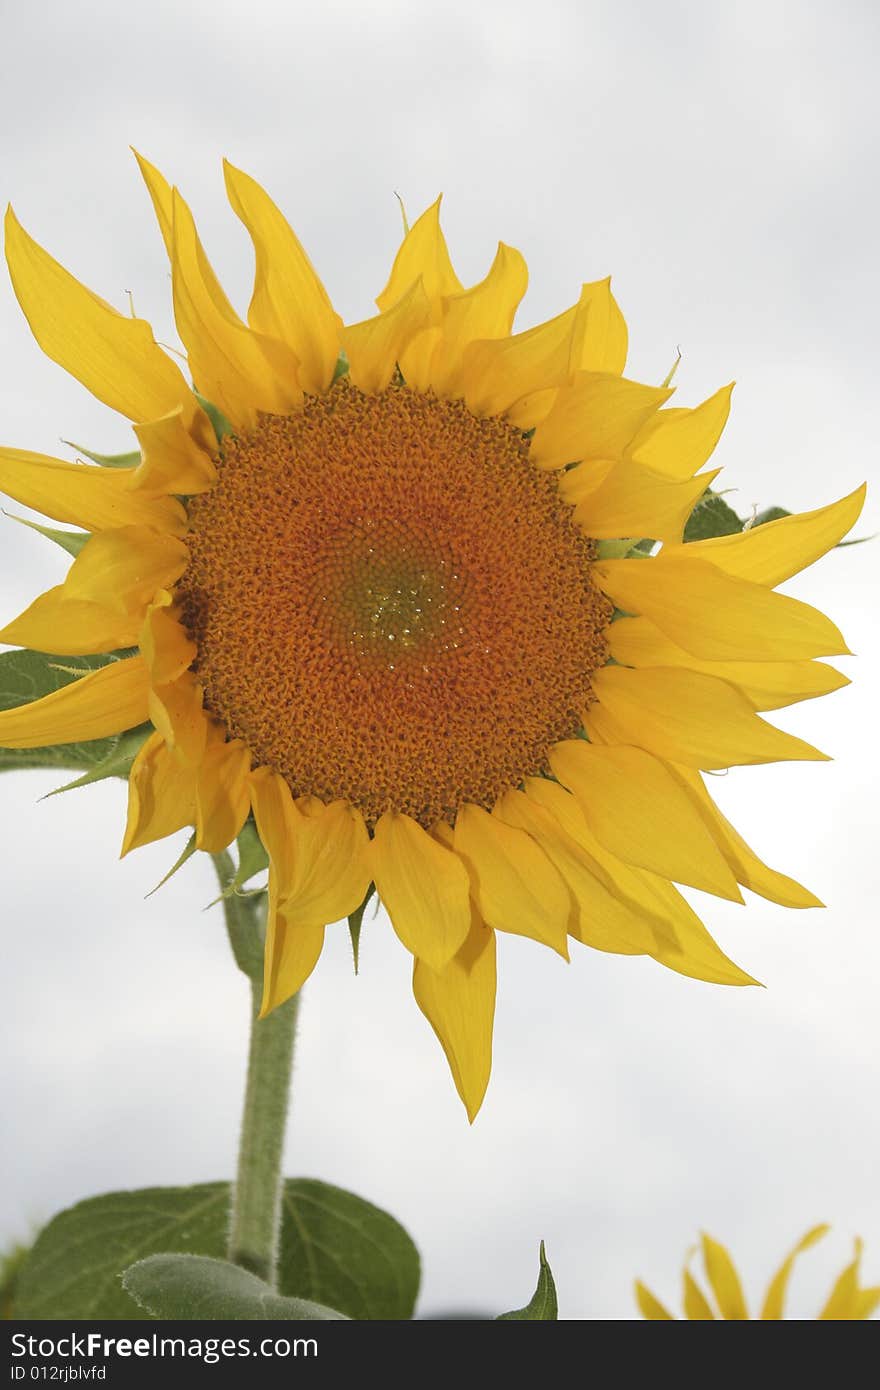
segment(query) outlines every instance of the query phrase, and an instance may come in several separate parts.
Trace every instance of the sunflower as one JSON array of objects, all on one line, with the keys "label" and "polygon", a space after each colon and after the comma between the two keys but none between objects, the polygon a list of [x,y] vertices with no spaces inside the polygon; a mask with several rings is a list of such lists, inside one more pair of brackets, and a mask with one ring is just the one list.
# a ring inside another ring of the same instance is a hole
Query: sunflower
[{"label": "sunflower", "polygon": [[649,956],[680,973],[716,983],[754,983],[720,951],[673,881],[742,902],[739,885],[792,908],[818,905],[811,892],[762,863],[713,805],[701,771],[776,760],[823,758],[813,747],[763,721],[757,712],[822,694],[847,682],[815,656],[847,652],[837,628],[820,613],[772,588],[831,548],[857,518],[863,493],[735,535],[683,545],[684,524],[716,473],[701,471],[728,418],[730,386],[693,409],[664,408],[672,391],[625,378],[627,330],[607,279],[584,285],[573,307],[533,329],[511,332],[528,277],[522,255],[502,243],[484,280],[465,290],[454,271],[439,223],[439,199],[406,232],[373,317],[345,326],[284,216],[255,180],[226,164],[227,194],[255,245],[255,284],[246,324],[230,304],[206,256],[187,203],[146,160],[138,157],[171,261],[174,313],[194,386],[141,319],[119,313],[64,270],[7,214],[7,255],[17,298],[43,351],[133,424],[139,452],[131,466],[110,469],[9,449],[0,451],[0,487],[19,501],[88,534],[66,577],[0,632],[0,640],[46,653],[112,656],[63,689],[0,715],[0,744],[24,749],[151,726],[131,769],[123,852],[193,825],[198,848],[219,853],[253,816],[270,860],[264,1012],[296,993],[317,964],[327,927],[358,910],[374,888],[414,963],[414,997],[437,1033],[471,1119],[481,1104],[490,1072],[498,931],[529,937],[567,958],[568,938],[603,951]]},{"label": "sunflower", "polygon": [[[692,1275],[686,1262],[683,1272],[683,1305],[685,1320],[714,1320],[720,1315],[721,1320],[749,1320],[749,1313],[739,1277],[727,1249],[704,1232],[700,1245],[706,1280],[716,1303],[717,1313]],[[838,1277],[825,1304],[816,1317],[820,1320],[862,1320],[870,1318],[880,1304],[880,1286],[862,1287],[860,1281],[862,1242],[856,1239],[854,1257]],[[821,1239],[831,1228],[823,1224],[809,1230],[789,1253],[773,1277],[765,1295],[759,1316],[762,1320],[781,1320],[790,1279],[797,1257]],[[636,1281],[635,1290],[639,1308],[644,1318],[650,1320],[675,1320],[673,1316],[640,1281]]]}]

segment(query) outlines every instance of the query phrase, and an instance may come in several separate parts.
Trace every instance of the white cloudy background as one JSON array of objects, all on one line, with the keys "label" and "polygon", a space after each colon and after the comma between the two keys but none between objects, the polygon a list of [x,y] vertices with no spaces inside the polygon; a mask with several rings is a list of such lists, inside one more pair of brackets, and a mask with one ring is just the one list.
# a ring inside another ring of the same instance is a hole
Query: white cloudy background
[{"label": "white cloudy background", "polygon": [[[741,511],[770,504],[812,509],[876,474],[878,10],[866,3],[698,3],[340,0],[305,6],[294,0],[161,0],[135,6],[90,0],[3,5],[2,192],[34,235],[98,293],[155,321],[158,337],[174,342],[165,256],[128,143],[160,165],[191,198],[211,257],[244,307],[250,266],[247,236],[223,202],[222,154],[262,178],[295,225],[346,318],[368,315],[400,234],[396,189],[415,214],[443,189],[446,230],[463,280],[481,278],[501,237],[524,251],[532,273],[523,326],[568,306],[582,281],[611,273],[631,329],[630,375],[657,382],[682,346],[678,404],[693,404],[735,376],[734,415],[716,456]],[[538,1239],[546,1239],[566,1318],[632,1318],[635,1274],[676,1300],[679,1261],[700,1227],[731,1243],[754,1291],[790,1242],[818,1219],[834,1222],[833,1237],[805,1260],[792,1307],[807,1317],[859,1231],[868,1239],[868,1273],[880,1278],[878,941],[877,936],[877,545],[837,551],[788,588],[839,619],[855,653],[852,688],[782,715],[782,724],[833,754],[834,762],[736,770],[717,790],[722,805],[773,864],[810,883],[829,910],[793,914],[752,897],[746,909],[705,898],[705,917],[725,948],[768,988],[726,991],[680,978],[647,962],[578,951],[570,966],[517,938],[503,944],[494,1075],[483,1112],[469,1129],[436,1044],[410,996],[408,960],[383,917],[364,926],[361,978],[353,979],[346,931],[337,929],[305,1000],[286,1170],[340,1182],[397,1212],[424,1252],[423,1311],[517,1306],[533,1288]],[[246,991],[229,960],[207,859],[144,901],[181,846],[170,842],[117,862],[125,791],[120,782],[41,802],[58,777],[27,772],[0,778],[4,937],[2,1114],[8,1126],[0,1191],[0,1236],[15,1236],[81,1196],[108,1189],[221,1178],[232,1171],[245,1046]],[[60,435],[108,452],[131,447],[129,428],[38,352],[6,282],[0,283],[0,438],[9,445],[63,454]],[[3,621],[61,576],[65,557],[35,535],[5,522],[0,573]],[[880,530],[876,492],[857,532]]]}]

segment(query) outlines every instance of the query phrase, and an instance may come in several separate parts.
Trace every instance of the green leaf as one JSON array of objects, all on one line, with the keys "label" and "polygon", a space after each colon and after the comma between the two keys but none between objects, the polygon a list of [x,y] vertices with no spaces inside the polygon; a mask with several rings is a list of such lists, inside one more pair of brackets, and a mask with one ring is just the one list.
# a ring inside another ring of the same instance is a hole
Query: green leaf
[{"label": "green leaf", "polygon": [[123,1289],[150,1315],[159,1319],[188,1320],[210,1319],[257,1320],[344,1320],[345,1315],[325,1306],[306,1300],[283,1297],[252,1273],[224,1260],[189,1254],[155,1254],[130,1266],[122,1276]]},{"label": "green leaf", "polygon": [[753,520],[749,529],[773,521],[792,515],[790,511],[778,506],[772,506],[758,513]]},{"label": "green leaf", "polygon": [[724,500],[720,494],[707,490],[696,504],[687,522],[684,532],[684,541],[689,542],[737,533],[743,530],[743,523],[736,513]]},{"label": "green leaf", "polygon": [[[69,684],[82,673],[98,669],[116,659],[118,655],[80,656],[61,656],[22,650],[0,653],[0,710],[10,709],[30,702]],[[91,771],[110,761],[120,745],[123,734],[95,740],[30,749],[0,749],[0,771],[30,768],[55,768]],[[98,776],[123,775],[112,770]]]},{"label": "green leaf", "polygon": [[[153,1254],[194,1254],[224,1259],[228,1227],[229,1185],[223,1182],[180,1188],[158,1188],[112,1193],[84,1201],[57,1215],[42,1231],[21,1271],[16,1296],[17,1316],[23,1319],[145,1319],[147,1315],[123,1288],[119,1278],[127,1268]],[[419,1285],[419,1256],[409,1236],[390,1215],[351,1193],[314,1180],[300,1179],[284,1183],[279,1291],[282,1295],[323,1304],[355,1319],[405,1320],[411,1317]]]},{"label": "green leaf", "polygon": [[79,554],[87,540],[91,538],[89,532],[83,532],[63,530],[48,527],[31,520],[4,511],[4,515],[14,521],[27,527],[53,541],[75,558]]},{"label": "green leaf", "polygon": [[542,1240],[540,1247],[539,1256],[540,1265],[537,1286],[530,1302],[523,1308],[500,1315],[497,1320],[558,1320],[558,1310],[556,1288],[550,1267],[546,1257],[545,1247]]},{"label": "green leaf", "polygon": [[359,973],[359,946],[363,916],[366,908],[375,892],[375,885],[371,883],[361,905],[348,917],[348,921],[353,955],[355,976]]},{"label": "green leaf", "polygon": [[139,450],[115,455],[105,455],[93,452],[71,441],[61,440],[67,446],[91,461],[103,467],[116,468],[127,468],[139,466],[141,462],[141,454]]},{"label": "green leaf", "polygon": [[219,408],[198,393],[194,391],[194,395],[212,424],[218,443],[222,442],[223,438],[234,433],[232,424]]}]

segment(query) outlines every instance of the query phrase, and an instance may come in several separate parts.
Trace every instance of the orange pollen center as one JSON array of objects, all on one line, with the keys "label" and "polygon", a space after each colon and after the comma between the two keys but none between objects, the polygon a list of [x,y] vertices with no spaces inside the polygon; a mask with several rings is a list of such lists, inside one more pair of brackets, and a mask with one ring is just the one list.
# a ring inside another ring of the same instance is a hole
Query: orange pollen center
[{"label": "orange pollen center", "polygon": [[612,608],[590,579],[594,544],[580,533],[554,477],[530,464],[528,439],[501,419],[476,419],[465,406],[397,386],[368,397],[343,379],[323,396],[308,396],[299,415],[262,417],[254,432],[225,442],[217,487],[190,502],[190,563],[180,585],[184,620],[198,647],[196,669],[205,689],[205,707],[250,748],[255,765],[269,765],[284,776],[294,794],[349,800],[372,823],[386,810],[405,812],[428,828],[468,801],[490,808],[502,792],[547,769],[548,748],[577,731],[592,700],[590,675],[608,659],[604,635]]}]

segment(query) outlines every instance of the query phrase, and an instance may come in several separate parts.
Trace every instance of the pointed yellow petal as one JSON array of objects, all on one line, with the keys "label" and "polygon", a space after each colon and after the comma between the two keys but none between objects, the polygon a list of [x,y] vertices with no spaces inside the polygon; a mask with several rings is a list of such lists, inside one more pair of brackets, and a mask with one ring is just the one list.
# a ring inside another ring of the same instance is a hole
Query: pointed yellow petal
[{"label": "pointed yellow petal", "polygon": [[349,915],[363,902],[371,879],[369,859],[369,837],[362,815],[346,801],[336,801],[326,806],[320,805],[295,819],[295,843],[293,849],[292,874],[281,886],[280,904],[288,922],[331,924]]},{"label": "pointed yellow petal", "polygon": [[706,462],[714,450],[728,418],[733,387],[731,382],[694,409],[672,409],[660,413],[646,422],[632,442],[629,453],[633,459],[677,481],[693,476]]},{"label": "pointed yellow petal", "polygon": [[[730,536],[716,537],[688,544],[687,551],[691,557],[707,560],[733,577],[773,587],[810,565],[832,548],[846,535],[858,518],[865,500],[866,484],[848,495],[823,508],[778,519]],[[679,553],[677,548],[668,552],[670,556]]]},{"label": "pointed yellow petal", "polygon": [[28,704],[0,712],[0,748],[31,748],[103,738],[139,725],[148,718],[148,673],[143,658],[137,656],[110,662],[63,687]]},{"label": "pointed yellow petal", "polygon": [[435,1032],[445,1052],[457,1091],[472,1123],[480,1109],[490,1077],[496,986],[496,955],[494,934],[474,912],[470,931],[461,948],[442,970],[436,971],[417,958],[414,963],[413,988],[416,1001]]},{"label": "pointed yellow petal", "polygon": [[490,271],[483,281],[465,292],[447,297],[444,302],[444,311],[438,344],[432,354],[426,382],[440,396],[455,396],[463,393],[461,373],[462,355],[467,346],[478,339],[497,339],[509,335],[517,308],[527,288],[528,272],[524,258],[513,248],[501,243]]},{"label": "pointed yellow petal", "polygon": [[199,763],[204,753],[208,729],[207,718],[203,710],[203,689],[193,674],[187,672],[166,684],[152,684],[148,697],[149,717],[171,748],[176,750],[182,759],[191,764]]},{"label": "pointed yellow petal", "polygon": [[600,280],[582,286],[581,303],[585,308],[572,343],[571,369],[622,375],[626,361],[628,342],[627,326],[611,290],[611,278]]},{"label": "pointed yellow petal", "polygon": [[472,896],[482,918],[492,928],[526,936],[558,950],[563,949],[571,907],[570,895],[564,882],[546,855],[527,833],[507,825],[477,806],[466,804],[458,810],[454,833],[454,849],[469,873]]},{"label": "pointed yellow petal", "polygon": [[579,921],[569,928],[572,937],[593,948],[623,954],[654,954],[659,936],[674,945],[676,941],[665,910],[649,904],[638,875],[640,871],[613,856],[593,834],[575,797],[550,778],[525,778],[524,789],[529,801],[544,809],[585,854],[590,873],[580,877],[578,893]]},{"label": "pointed yellow petal", "polygon": [[638,869],[648,899],[655,908],[666,911],[677,941],[674,946],[659,938],[658,947],[652,954],[659,963],[677,973],[709,983],[730,986],[757,985],[758,981],[742,970],[719,947],[694,911],[674,886],[666,880]]},{"label": "pointed yellow petal", "polygon": [[798,1256],[823,1238],[830,1228],[826,1223],[813,1228],[795,1245],[782,1264],[769,1285],[760,1314],[761,1320],[782,1320],[784,1312],[784,1303],[792,1271]]},{"label": "pointed yellow petal", "polygon": [[665,668],[634,669],[610,666],[594,673],[591,680],[599,703],[585,713],[585,726],[591,737],[594,727],[600,742],[632,744],[673,762],[706,769],[791,760],[827,760],[826,756],[803,741],[764,722],[741,693],[723,681],[698,672]]},{"label": "pointed yellow petal", "polygon": [[687,1267],[684,1268],[683,1275],[683,1303],[685,1315],[688,1320],[715,1320],[715,1314]]},{"label": "pointed yellow petal", "polygon": [[562,495],[575,504],[575,516],[585,533],[596,539],[634,536],[667,542],[680,542],[687,521],[696,502],[718,474],[712,472],[681,481],[672,480],[626,458],[614,463],[606,473],[591,477],[592,470],[583,465],[566,472],[560,491]]},{"label": "pointed yellow petal", "polygon": [[758,584],[728,576],[711,564],[690,557],[668,558],[662,554],[646,560],[604,560],[592,565],[591,574],[600,588],[624,611],[645,616],[678,645],[702,659],[760,661],[807,659],[821,655],[848,654],[848,649],[837,627],[814,607]]},{"label": "pointed yellow petal", "polygon": [[196,643],[191,640],[180,622],[177,610],[173,609],[171,595],[166,591],[157,595],[155,602],[149,606],[139,635],[139,646],[149,669],[152,685],[163,686],[175,681],[187,670],[194,660],[197,653]]},{"label": "pointed yellow petal", "polygon": [[232,317],[216,301],[210,281],[205,278],[206,259],[202,253],[191,211],[174,189],[174,246],[172,276],[175,317],[178,331],[185,346],[193,378],[199,392],[221,410],[236,427],[246,428],[255,426],[258,411],[285,414],[299,407],[303,395],[298,381],[296,360],[286,347],[259,334]]},{"label": "pointed yellow petal", "polygon": [[41,595],[21,614],[0,631],[0,642],[53,654],[84,655],[112,651],[133,645],[136,641],[140,618],[119,609],[68,598],[62,584]]},{"label": "pointed yellow petal", "polygon": [[181,762],[168,748],[160,734],[156,731],[147,739],[135,759],[130,772],[128,787],[128,814],[121,855],[173,833],[185,826],[196,823],[196,774],[194,769]]},{"label": "pointed yellow petal", "polygon": [[701,1239],[702,1250],[706,1276],[711,1286],[721,1313],[724,1320],[748,1320],[748,1314],[742,1289],[737,1273],[727,1249],[703,1232]]},{"label": "pointed yellow petal", "polygon": [[420,331],[430,324],[431,306],[421,279],[413,282],[407,292],[389,308],[378,315],[342,329],[342,344],[349,361],[349,375],[353,384],[366,393],[373,394],[386,389],[407,346]]},{"label": "pointed yellow petal", "polygon": [[[133,151],[149,193],[170,262],[174,262],[174,190],[158,169],[137,152]],[[216,308],[233,322],[241,322],[224,291],[208,259],[200,240],[196,234],[196,245],[201,278]]]},{"label": "pointed yellow petal", "polygon": [[818,1320],[856,1320],[858,1315],[859,1293],[859,1273],[862,1251],[862,1240],[855,1240],[855,1258],[842,1272],[836,1281],[826,1303],[818,1316]]},{"label": "pointed yellow petal", "polygon": [[463,354],[460,380],[468,407],[475,415],[488,416],[502,414],[523,397],[553,387],[558,387],[568,379],[573,336],[581,308],[578,303],[557,317],[531,329],[508,338],[473,341]]},{"label": "pointed yellow petal", "polygon": [[530,457],[542,468],[557,469],[578,460],[619,459],[634,435],[671,394],[671,390],[643,385],[608,373],[594,372],[578,372],[570,384],[560,390],[553,408],[536,429],[530,449]]},{"label": "pointed yellow petal", "polygon": [[647,1320],[675,1320],[674,1315],[667,1311],[646,1286],[637,1280],[635,1284],[636,1299],[643,1318]]},{"label": "pointed yellow petal", "polygon": [[181,411],[177,410],[157,419],[134,427],[141,449],[141,462],[129,479],[130,486],[150,495],[172,494],[193,495],[209,490],[217,483],[217,472],[212,456],[216,451],[216,442],[204,432],[198,443],[191,428],[187,428]]},{"label": "pointed yellow petal", "polygon": [[10,208],[6,216],[6,253],[15,293],[42,351],[71,374],[104,403],[135,421],[149,420],[182,406],[188,419],[198,407],[178,366],[156,343],[148,322],[121,314],[81,284],[39,246],[21,227]]},{"label": "pointed yellow petal", "polygon": [[640,748],[594,746],[582,740],[570,740],[557,744],[550,752],[550,763],[556,778],[573,792],[594,835],[618,858],[674,880],[735,901],[742,901],[735,879],[690,796],[664,764]]},{"label": "pointed yellow petal", "polygon": [[140,614],[159,589],[172,585],[183,573],[190,557],[186,545],[176,537],[160,533],[143,526],[127,526],[94,534],[85,544],[73,563],[63,585],[66,597],[118,608],[123,612]]},{"label": "pointed yellow petal", "polygon": [[451,851],[440,844],[408,816],[387,811],[377,822],[371,848],[372,876],[396,932],[407,949],[434,970],[441,970],[460,949],[470,929],[471,915],[468,874],[461,860]]},{"label": "pointed yellow petal", "polygon": [[728,862],[738,882],[764,898],[790,908],[823,907],[819,899],[797,882],[785,875],[771,869],[758,858],[714,803],[706,788],[699,772],[692,768],[670,765],[670,769],[690,790],[705,819],[706,824]]},{"label": "pointed yellow petal", "polygon": [[756,710],[771,710],[832,692],[849,684],[849,679],[833,668],[817,661],[807,660],[761,662],[709,661],[696,657],[674,643],[645,617],[620,618],[607,629],[609,653],[617,664],[636,667],[649,666],[684,667],[718,677],[736,686]]},{"label": "pointed yellow petal", "polygon": [[852,1314],[853,1320],[864,1320],[870,1318],[880,1305],[880,1286],[873,1286],[859,1290],[854,1300]]},{"label": "pointed yellow petal", "polygon": [[284,343],[292,350],[300,365],[300,381],[304,390],[316,394],[325,391],[333,378],[339,353],[342,323],[302,246],[279,209],[260,185],[246,174],[224,161],[226,187],[233,210],[246,226],[253,242],[256,260],[255,283],[248,318],[253,328]]},{"label": "pointed yellow petal", "polygon": [[433,304],[448,295],[454,295],[462,291],[463,287],[453,268],[439,220],[442,194],[417,220],[407,232],[395,258],[387,285],[375,301],[382,313],[392,308],[407,294],[414,281],[421,278],[427,298]]},{"label": "pointed yellow petal", "polygon": [[209,742],[198,770],[196,801],[196,844],[199,849],[215,854],[226,848],[239,834],[250,811],[249,776],[251,757],[250,752],[241,740],[234,739],[227,742],[220,740]]},{"label": "pointed yellow petal", "polygon": [[68,523],[89,531],[98,531],[133,524],[144,524],[176,534],[182,534],[186,528],[186,514],[179,502],[170,497],[152,499],[129,489],[136,469],[111,469],[63,461],[37,453],[3,448],[0,452],[0,489],[19,502],[56,520]]},{"label": "pointed yellow petal", "polygon": [[264,969],[264,988],[260,1015],[261,1019],[300,990],[315,968],[323,947],[325,936],[325,926],[308,925],[298,921],[290,923],[284,908],[270,913],[268,921]]},{"label": "pointed yellow petal", "polygon": [[276,897],[283,897],[293,884],[295,844],[303,817],[296,809],[288,784],[280,775],[265,767],[259,767],[252,772],[249,783],[252,807],[259,834],[270,860],[270,897],[275,880]]}]

